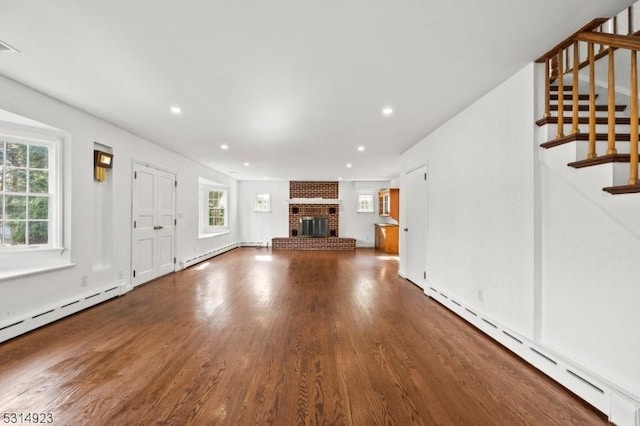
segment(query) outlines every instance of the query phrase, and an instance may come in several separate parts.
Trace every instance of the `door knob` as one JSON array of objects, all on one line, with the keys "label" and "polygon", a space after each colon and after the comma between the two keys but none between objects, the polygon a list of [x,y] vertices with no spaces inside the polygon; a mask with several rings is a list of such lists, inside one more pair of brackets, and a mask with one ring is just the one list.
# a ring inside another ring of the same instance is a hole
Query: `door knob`
[{"label": "door knob", "polygon": [[404,232],[408,232],[408,228],[404,228]]}]

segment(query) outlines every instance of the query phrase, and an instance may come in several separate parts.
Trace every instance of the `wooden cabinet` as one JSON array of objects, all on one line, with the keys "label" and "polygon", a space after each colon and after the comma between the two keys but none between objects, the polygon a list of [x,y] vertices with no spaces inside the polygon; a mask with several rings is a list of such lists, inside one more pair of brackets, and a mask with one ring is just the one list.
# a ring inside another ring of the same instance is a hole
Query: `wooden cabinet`
[{"label": "wooden cabinet", "polygon": [[394,224],[375,224],[375,245],[376,249],[388,254],[398,254],[398,247],[399,235],[398,236],[399,226]]},{"label": "wooden cabinet", "polygon": [[378,193],[378,211],[380,216],[387,216],[392,218],[397,221],[399,220],[399,189],[395,188],[392,188],[383,190]]}]

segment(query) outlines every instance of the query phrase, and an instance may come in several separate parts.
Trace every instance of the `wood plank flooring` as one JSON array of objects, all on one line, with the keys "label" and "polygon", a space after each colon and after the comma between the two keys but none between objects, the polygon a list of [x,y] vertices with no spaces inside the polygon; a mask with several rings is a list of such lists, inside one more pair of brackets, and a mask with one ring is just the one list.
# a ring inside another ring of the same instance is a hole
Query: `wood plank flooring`
[{"label": "wood plank flooring", "polygon": [[135,424],[198,425],[518,425],[607,424],[603,416],[546,377],[531,368],[422,293],[420,289],[398,277],[398,262],[367,249],[350,252],[272,252],[266,249],[240,248],[181,272],[158,279],[123,296],[0,345],[0,413],[51,412],[57,425],[131,425]]}]

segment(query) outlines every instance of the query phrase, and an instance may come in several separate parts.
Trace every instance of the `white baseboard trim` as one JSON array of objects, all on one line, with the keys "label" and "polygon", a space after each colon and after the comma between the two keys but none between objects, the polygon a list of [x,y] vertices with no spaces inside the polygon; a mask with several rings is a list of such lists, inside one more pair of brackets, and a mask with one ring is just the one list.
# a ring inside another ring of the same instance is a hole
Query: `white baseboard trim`
[{"label": "white baseboard trim", "polygon": [[584,368],[558,355],[534,342],[503,326],[494,320],[484,315],[476,309],[468,306],[431,285],[427,285],[423,293],[437,301],[539,370],[608,416],[610,422],[620,426],[640,426],[640,398],[591,372]]},{"label": "white baseboard trim", "polygon": [[179,271],[216,256],[239,247],[240,247],[242,243],[236,242],[201,254],[188,259],[182,260],[176,265],[175,271]]},{"label": "white baseboard trim", "polygon": [[127,292],[122,290],[127,288],[127,283],[120,281],[99,289],[92,290],[77,296],[25,314],[0,322],[0,343],[8,340],[83,310],[125,293]]},{"label": "white baseboard trim", "polygon": [[240,247],[259,247],[268,248],[270,245],[270,241],[243,241],[241,242],[240,243]]}]

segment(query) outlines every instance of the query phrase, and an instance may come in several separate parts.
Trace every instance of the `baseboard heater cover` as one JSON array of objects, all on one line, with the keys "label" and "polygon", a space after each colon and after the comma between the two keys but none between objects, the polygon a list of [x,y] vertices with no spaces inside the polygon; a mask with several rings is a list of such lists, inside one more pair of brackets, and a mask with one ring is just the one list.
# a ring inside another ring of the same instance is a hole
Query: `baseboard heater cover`
[{"label": "baseboard heater cover", "polygon": [[204,253],[186,260],[180,261],[179,265],[177,266],[176,271],[184,269],[211,258],[229,251],[237,248],[241,246],[241,243],[236,242]]},{"label": "baseboard heater cover", "polygon": [[18,318],[13,318],[5,322],[0,322],[0,342],[3,342],[78,312],[123,294],[121,288],[125,287],[122,281],[105,287],[101,290],[94,290],[89,293],[79,295],[69,300],[62,301],[54,305],[45,307],[31,313],[25,314]]},{"label": "baseboard heater cover", "polygon": [[640,426],[640,398],[608,381],[597,376],[555,354],[523,336],[500,325],[500,323],[467,306],[429,284],[425,290],[425,294],[438,302],[507,348],[527,362],[557,382],[571,391],[608,416],[611,422],[620,426]]},{"label": "baseboard heater cover", "polygon": [[271,245],[269,241],[243,241],[239,243],[240,247],[260,247],[267,248]]}]

